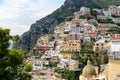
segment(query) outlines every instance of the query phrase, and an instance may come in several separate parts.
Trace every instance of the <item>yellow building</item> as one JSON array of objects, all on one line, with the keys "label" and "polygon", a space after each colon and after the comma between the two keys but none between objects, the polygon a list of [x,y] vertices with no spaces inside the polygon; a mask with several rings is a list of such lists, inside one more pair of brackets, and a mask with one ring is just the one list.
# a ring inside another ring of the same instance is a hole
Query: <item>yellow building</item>
[{"label": "yellow building", "polygon": [[64,58],[69,58],[70,59],[76,55],[73,53],[78,52],[79,52],[81,48],[80,45],[80,40],[70,40],[68,41],[64,41],[62,45],[61,52],[62,53]]},{"label": "yellow building", "polygon": [[60,36],[64,41],[75,40],[76,40],[76,36],[77,37],[75,33],[71,33],[69,34],[61,34]]},{"label": "yellow building", "polygon": [[37,44],[40,45],[44,45],[48,44],[51,36],[50,35],[46,35],[41,37],[37,40]]}]

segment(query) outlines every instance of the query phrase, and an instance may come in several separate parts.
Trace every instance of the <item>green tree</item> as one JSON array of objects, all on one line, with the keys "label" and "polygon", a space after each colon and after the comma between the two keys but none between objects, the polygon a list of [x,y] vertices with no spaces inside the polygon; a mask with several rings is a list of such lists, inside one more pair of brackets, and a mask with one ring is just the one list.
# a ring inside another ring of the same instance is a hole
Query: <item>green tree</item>
[{"label": "green tree", "polygon": [[91,23],[96,27],[98,26],[98,23],[96,22]]},{"label": "green tree", "polygon": [[57,64],[60,62],[49,62],[49,65],[47,66],[52,67],[57,67]]},{"label": "green tree", "polygon": [[65,79],[66,80],[78,80],[74,78],[76,78],[75,75],[75,71],[64,69],[56,69],[55,72],[58,72],[56,73],[60,74],[61,78]]},{"label": "green tree", "polygon": [[32,64],[28,63],[27,65],[26,63],[24,70],[27,72],[31,72],[32,70]]},{"label": "green tree", "polygon": [[13,36],[12,37],[13,45],[13,49],[20,49],[20,36],[19,35],[15,35]]},{"label": "green tree", "polygon": [[12,40],[14,41],[18,41],[20,38],[20,36],[18,35],[14,35],[16,36],[12,36]]},{"label": "green tree", "polygon": [[22,50],[17,50],[13,49],[15,50],[10,50],[8,49],[9,45],[9,41],[14,38],[9,34],[11,32],[9,31],[11,30],[7,29],[0,28],[0,80],[31,80],[31,75],[30,75],[23,70],[23,65],[24,67],[23,63],[24,59],[24,55]]},{"label": "green tree", "polygon": [[66,19],[66,21],[70,21],[74,18],[72,16],[68,16]]},{"label": "green tree", "polygon": [[97,11],[95,10],[91,10],[91,15],[92,15],[96,17],[97,17]]}]

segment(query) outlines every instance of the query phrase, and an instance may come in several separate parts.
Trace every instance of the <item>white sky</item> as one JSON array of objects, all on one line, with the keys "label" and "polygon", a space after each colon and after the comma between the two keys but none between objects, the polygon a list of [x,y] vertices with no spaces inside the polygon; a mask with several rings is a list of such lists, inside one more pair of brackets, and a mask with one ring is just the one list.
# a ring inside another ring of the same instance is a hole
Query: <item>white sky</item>
[{"label": "white sky", "polygon": [[63,4],[65,0],[0,0],[0,26],[4,28],[10,28],[11,30],[11,34],[13,35],[18,34],[22,35],[21,34],[29,30],[31,24],[36,23],[34,22],[45,16],[51,13],[58,8]]}]

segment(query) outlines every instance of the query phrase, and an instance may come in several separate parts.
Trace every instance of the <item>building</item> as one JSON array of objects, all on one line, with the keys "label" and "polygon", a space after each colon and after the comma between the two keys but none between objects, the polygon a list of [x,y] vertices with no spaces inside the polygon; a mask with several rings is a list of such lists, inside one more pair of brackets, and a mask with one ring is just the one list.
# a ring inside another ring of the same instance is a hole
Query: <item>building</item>
[{"label": "building", "polygon": [[89,59],[87,62],[87,65],[83,68],[82,73],[79,77],[79,80],[106,80],[105,77],[105,71],[101,72],[101,70],[98,74],[98,69],[100,69],[96,66],[93,66],[90,61]]},{"label": "building", "polygon": [[65,23],[61,23],[61,24],[55,27],[54,30],[54,35],[55,39],[61,39],[60,34],[63,33],[64,33],[64,31]]},{"label": "building", "polygon": [[61,34],[61,39],[62,37],[63,41],[76,40],[77,38],[76,34],[75,33],[71,33],[69,34]]},{"label": "building", "polygon": [[42,70],[42,69],[46,67],[43,65],[48,65],[49,63],[50,62],[44,59],[36,59],[38,58],[32,60],[33,70]]},{"label": "building", "polygon": [[79,34],[83,33],[84,29],[83,24],[84,26],[84,21],[86,20],[77,20],[73,19],[72,22],[70,33],[71,31],[71,33],[75,33],[77,35],[81,35]]},{"label": "building", "polygon": [[70,70],[74,70],[74,71],[78,69],[79,62],[75,60],[70,60],[68,63],[68,69]]},{"label": "building", "polygon": [[101,15],[97,15],[97,19],[104,20],[108,18],[108,16]]},{"label": "building", "polygon": [[83,33],[84,29],[83,27],[74,27],[76,28],[72,28],[71,31],[72,32],[76,34],[77,35],[81,35],[79,34]]},{"label": "building", "polygon": [[36,52],[38,54],[42,54],[46,51],[49,50],[49,46],[48,45],[51,37],[49,36],[51,35],[47,35],[43,36],[39,38],[38,37],[37,43],[34,48],[33,51],[34,55]]},{"label": "building", "polygon": [[98,24],[97,20],[95,19],[91,19],[87,21],[91,24],[95,24],[94,23]]},{"label": "building", "polygon": [[108,17],[111,17],[112,13],[112,12],[108,10],[109,11],[103,11],[104,15]]},{"label": "building", "polygon": [[83,42],[86,43],[87,42],[91,42],[91,37],[89,36],[83,36]]},{"label": "building", "polygon": [[71,21],[68,22],[67,21],[64,29],[64,32],[70,32],[72,23]]},{"label": "building", "polygon": [[57,67],[61,69],[67,68],[67,64],[63,61],[59,61],[61,62],[58,64],[57,63]]},{"label": "building", "polygon": [[112,18],[112,21],[115,23],[120,23],[120,18]]},{"label": "building", "polygon": [[103,38],[104,39],[101,39],[95,42],[93,48],[94,53],[96,51],[106,51],[106,49],[107,51],[106,46],[108,42],[107,40]]},{"label": "building", "polygon": [[118,16],[120,16],[120,6],[117,6],[111,9],[113,15]]},{"label": "building", "polygon": [[101,35],[105,35],[107,31],[108,30],[112,27],[116,27],[116,25],[112,24],[98,24],[98,34]]},{"label": "building", "polygon": [[97,36],[97,31],[94,31],[93,33],[92,31],[90,37],[92,38],[96,38]]},{"label": "building", "polygon": [[80,40],[72,40],[68,41],[64,41],[62,45],[62,49],[63,51],[68,50],[75,50],[79,51],[80,49]]},{"label": "building", "polygon": [[[120,57],[116,59],[111,56],[109,59],[109,61],[108,65],[107,65],[105,70],[106,72],[106,80],[120,80]],[[115,55],[116,57],[119,56],[120,56],[120,55]]]},{"label": "building", "polygon": [[64,41],[61,47],[61,53],[62,53],[64,58],[66,58],[70,59],[76,55],[73,53],[78,52],[79,52],[81,48],[80,45],[80,40],[70,40],[68,41]]},{"label": "building", "polygon": [[51,58],[53,53],[55,53],[51,50],[47,50],[49,51],[45,51],[44,55],[41,57],[42,59]]},{"label": "building", "polygon": [[87,23],[85,23],[84,26],[83,37],[86,37],[95,38],[97,34],[97,31],[95,30],[97,30],[95,26],[91,24]]},{"label": "building", "polygon": [[75,20],[79,19],[80,15],[79,12],[74,12],[74,18]]},{"label": "building", "polygon": [[79,62],[75,60],[71,60],[63,59],[65,60],[61,60],[59,64],[58,63],[57,67],[63,69],[64,68],[70,70],[74,70],[75,72],[78,68]]},{"label": "building", "polygon": [[44,45],[49,43],[50,37],[49,35],[44,35],[46,36],[43,36],[39,38],[38,37],[37,44],[38,45]]},{"label": "building", "polygon": [[80,14],[84,16],[88,16],[91,15],[90,10],[90,8],[82,7],[81,6],[80,13]]},{"label": "building", "polygon": [[[107,45],[109,46],[108,49],[109,54],[115,58],[116,57],[116,58],[120,58],[120,40],[113,40]],[[116,54],[117,56],[115,56]]]},{"label": "building", "polygon": [[109,36],[110,36],[112,40],[120,40],[120,34],[109,34]]}]

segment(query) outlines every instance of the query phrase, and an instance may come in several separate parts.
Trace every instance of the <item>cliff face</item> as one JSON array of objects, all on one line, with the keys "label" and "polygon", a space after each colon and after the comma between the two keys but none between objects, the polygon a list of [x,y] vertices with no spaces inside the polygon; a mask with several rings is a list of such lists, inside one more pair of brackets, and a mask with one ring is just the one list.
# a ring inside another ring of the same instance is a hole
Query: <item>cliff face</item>
[{"label": "cliff face", "polygon": [[[114,2],[115,3],[113,4],[119,3],[120,5],[120,0],[116,0],[114,1],[114,0],[66,0],[62,6],[51,14],[37,21],[35,22],[37,23],[32,24],[29,31],[24,33],[21,37],[20,44],[22,48],[22,49],[27,50],[28,50],[35,45],[36,42],[39,37],[53,30],[54,27],[59,24],[65,20],[67,16],[71,16],[75,11],[79,11],[80,7],[84,6],[92,8],[100,8],[107,7],[107,6],[112,4],[112,1]],[[118,1],[119,1],[118,3],[117,1]]]}]

